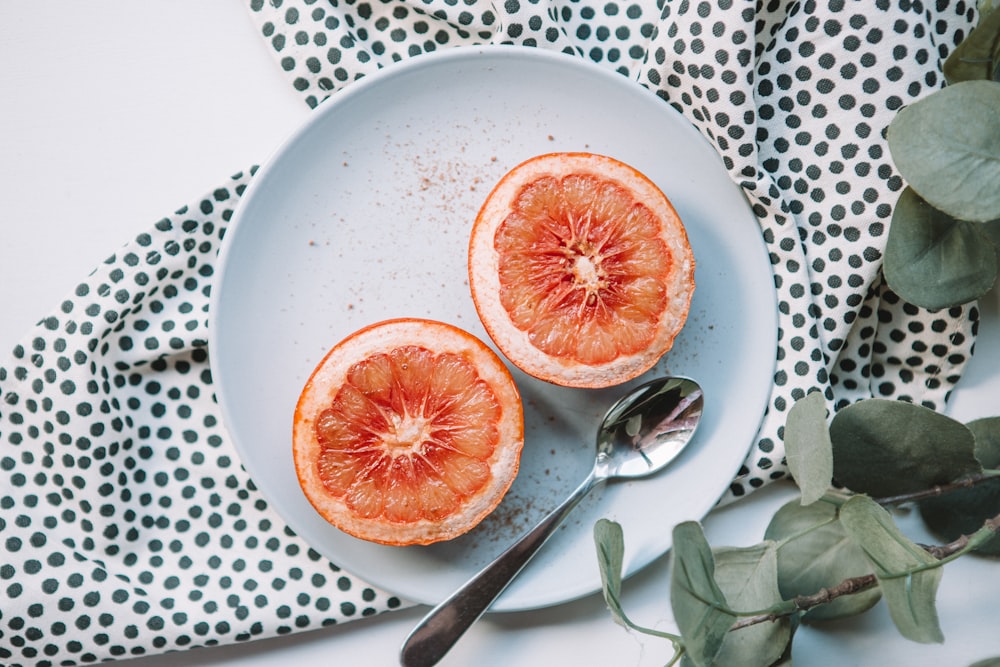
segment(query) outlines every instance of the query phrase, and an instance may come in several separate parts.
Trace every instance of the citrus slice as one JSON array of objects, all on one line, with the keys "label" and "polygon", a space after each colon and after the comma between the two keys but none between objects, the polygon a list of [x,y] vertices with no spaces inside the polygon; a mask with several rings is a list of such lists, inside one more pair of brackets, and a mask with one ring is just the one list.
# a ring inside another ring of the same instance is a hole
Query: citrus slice
[{"label": "citrus slice", "polygon": [[476,218],[471,235],[468,260],[471,291],[481,321],[497,347],[515,365],[534,377],[562,386],[603,387],[624,383],[651,368],[671,346],[686,321],[694,288],[695,262],[684,226],[668,198],[651,180],[630,166],[607,156],[585,153],[553,153],[530,158],[507,173],[487,197]]},{"label": "citrus slice", "polygon": [[427,544],[456,537],[473,528],[498,505],[517,475],[523,441],[523,411],[520,395],[506,366],[488,346],[471,334],[445,323],[418,319],[395,319],[365,327],[337,344],[317,366],[302,391],[294,414],[293,453],[297,478],[308,500],[327,521],[349,534],[362,539],[390,545]]}]

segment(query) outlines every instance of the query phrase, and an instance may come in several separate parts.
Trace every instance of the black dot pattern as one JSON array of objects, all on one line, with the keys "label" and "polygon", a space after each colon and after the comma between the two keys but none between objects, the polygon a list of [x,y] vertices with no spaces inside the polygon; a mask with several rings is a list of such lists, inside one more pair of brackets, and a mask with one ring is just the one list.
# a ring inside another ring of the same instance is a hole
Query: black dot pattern
[{"label": "black dot pattern", "polygon": [[755,4],[730,0],[683,0],[667,2],[621,2],[429,0],[391,5],[360,0],[353,15],[344,16],[328,4],[310,1],[250,0],[251,13],[279,61],[309,105],[315,106],[349,81],[404,58],[453,46],[489,43],[528,45],[561,51],[601,64],[652,90],[691,121],[718,151],[733,180],[742,187],[761,226],[774,274],[779,323],[773,393],[757,440],[724,503],[787,475],[781,431],[791,404],[810,391],[823,390],[832,411],[871,395],[911,401],[942,409],[973,349],[979,314],[975,304],[934,314],[904,303],[882,283],[881,260],[893,207],[905,184],[894,168],[885,142],[885,130],[898,109],[943,85],[942,62],[978,20],[974,1],[875,0],[862,6],[845,0],[777,0]]},{"label": "black dot pattern", "polygon": [[[965,36],[974,17],[971,4],[878,1],[864,6],[842,1],[769,3],[765,15],[725,1],[667,3],[640,80],[685,114],[718,149],[733,179],[742,186],[760,222],[770,256],[778,299],[779,333],[774,387],[758,442],[731,488],[731,500],[787,474],[780,437],[789,407],[808,391],[823,390],[832,411],[872,395],[915,402],[941,409],[972,351],[979,315],[976,305],[933,313],[902,302],[881,280],[881,260],[893,206],[905,183],[894,169],[885,140],[886,128],[900,107],[942,86],[941,66],[951,49]],[[717,14],[727,8],[725,21]]]},{"label": "black dot pattern", "polygon": [[206,318],[217,251],[232,212],[251,175],[239,174],[200,201],[165,218],[110,257],[24,339],[0,374],[0,665],[78,664],[274,636],[370,616],[405,604],[332,565],[286,527],[268,505],[241,466],[219,420],[208,361]]},{"label": "black dot pattern", "polygon": [[[733,0],[606,2],[583,0],[401,0],[397,2],[293,0],[248,0],[250,15],[295,89],[311,107],[351,82],[398,60],[444,48],[487,43],[518,44],[563,51],[600,64],[649,88],[689,119],[718,151],[733,180],[742,187],[759,221],[773,270],[779,324],[773,392],[758,436],[727,496],[728,502],[787,474],[781,430],[790,405],[809,390],[823,390],[832,410],[873,395],[943,407],[973,349],[978,320],[976,305],[932,313],[907,304],[885,287],[879,269],[893,205],[904,184],[892,164],[883,136],[894,111],[943,85],[941,63],[976,21],[974,1],[912,0],[737,2]],[[281,522],[244,472],[220,422],[207,361],[206,312],[219,242],[252,172],[237,175],[199,201],[165,218],[110,257],[29,332],[0,371],[0,665],[71,665],[279,635],[369,616],[408,604],[369,585],[323,559]]]}]

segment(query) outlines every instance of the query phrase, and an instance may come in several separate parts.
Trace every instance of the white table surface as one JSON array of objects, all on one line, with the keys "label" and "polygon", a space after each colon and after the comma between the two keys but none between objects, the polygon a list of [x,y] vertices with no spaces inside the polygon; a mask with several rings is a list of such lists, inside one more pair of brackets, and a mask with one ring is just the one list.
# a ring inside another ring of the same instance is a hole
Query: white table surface
[{"label": "white table surface", "polygon": [[[264,160],[309,112],[271,58],[240,0],[93,0],[84,4],[43,0],[6,0],[0,4],[0,347],[6,354],[35,321],[53,309],[87,273],[115,249],[181,205],[194,201],[230,176]],[[994,629],[1000,590],[1000,563],[966,557],[947,567],[938,598],[945,645],[923,646],[902,639],[894,629],[883,604],[861,617],[816,629],[802,628],[795,639],[795,665],[963,665],[1000,653],[1000,634]],[[628,632],[613,623],[598,595],[541,611],[486,615],[445,659],[444,665],[663,665],[671,653],[668,642]],[[295,636],[128,661],[133,667],[269,665],[280,663],[308,666],[397,664],[398,646],[426,609],[415,608]],[[1000,350],[997,294],[986,300],[976,363],[955,394],[951,414],[964,420],[1000,413]],[[769,488],[706,518],[706,530],[713,545],[747,545],[759,541],[771,513],[793,494],[789,487]],[[672,630],[667,567],[665,558],[627,582],[624,605],[638,624]],[[919,525],[903,522],[919,538]]]}]

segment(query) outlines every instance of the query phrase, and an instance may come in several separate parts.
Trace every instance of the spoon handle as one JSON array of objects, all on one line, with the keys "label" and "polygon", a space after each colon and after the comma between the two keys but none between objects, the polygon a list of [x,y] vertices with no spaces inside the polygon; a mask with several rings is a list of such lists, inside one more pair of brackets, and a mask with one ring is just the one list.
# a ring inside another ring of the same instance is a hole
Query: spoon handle
[{"label": "spoon handle", "polygon": [[430,667],[439,661],[475,621],[479,619],[554,532],[570,512],[597,483],[604,480],[593,472],[572,494],[528,532],[470,579],[449,597],[429,612],[414,629],[404,642],[400,654],[401,664],[405,667]]}]

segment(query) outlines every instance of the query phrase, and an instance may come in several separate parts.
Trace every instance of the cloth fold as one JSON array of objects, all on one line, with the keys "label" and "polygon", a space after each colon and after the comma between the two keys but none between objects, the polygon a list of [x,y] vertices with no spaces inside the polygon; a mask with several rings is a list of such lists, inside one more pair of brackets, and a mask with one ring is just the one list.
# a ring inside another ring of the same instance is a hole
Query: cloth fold
[{"label": "cloth fold", "polygon": [[[650,89],[688,118],[719,152],[731,177],[744,189],[769,250],[778,304],[779,331],[773,392],[761,428],[724,502],[787,475],[780,432],[792,402],[809,391],[822,390],[832,410],[873,395],[942,407],[973,350],[978,313],[975,305],[932,313],[903,302],[881,282],[880,262],[893,205],[904,184],[893,166],[883,137],[897,109],[942,85],[941,62],[976,21],[974,9],[962,2],[772,2],[765,5],[727,0],[641,2],[395,0],[379,3],[306,0],[249,0],[249,13],[294,89],[313,107],[358,78],[418,53],[479,43],[520,44],[562,51],[597,62]],[[0,369],[0,664],[77,664],[272,636],[358,619],[409,604],[329,564],[283,524],[243,470],[218,415],[208,363],[206,319],[216,255],[234,206],[252,177],[252,170],[235,176],[137,236],[97,268],[27,334]]]}]

